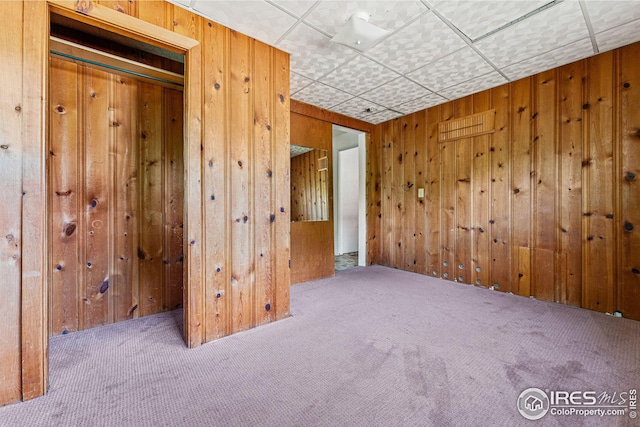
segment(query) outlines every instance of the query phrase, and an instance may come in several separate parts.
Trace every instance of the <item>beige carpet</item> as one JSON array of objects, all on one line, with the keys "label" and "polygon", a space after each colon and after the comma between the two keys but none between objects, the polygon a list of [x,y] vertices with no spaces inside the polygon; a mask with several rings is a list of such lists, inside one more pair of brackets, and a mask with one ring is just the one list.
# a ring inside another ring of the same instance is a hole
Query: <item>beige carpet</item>
[{"label": "beige carpet", "polygon": [[617,392],[640,387],[640,323],[575,308],[533,300],[376,266],[339,272],[336,277],[292,287],[292,318],[188,350],[182,342],[177,311],[62,336],[50,340],[50,391],[45,397],[0,408],[0,426],[454,426],[639,425],[629,415],[605,418],[545,415],[540,421],[527,421],[516,409],[517,396],[529,386],[547,390],[588,390]]}]

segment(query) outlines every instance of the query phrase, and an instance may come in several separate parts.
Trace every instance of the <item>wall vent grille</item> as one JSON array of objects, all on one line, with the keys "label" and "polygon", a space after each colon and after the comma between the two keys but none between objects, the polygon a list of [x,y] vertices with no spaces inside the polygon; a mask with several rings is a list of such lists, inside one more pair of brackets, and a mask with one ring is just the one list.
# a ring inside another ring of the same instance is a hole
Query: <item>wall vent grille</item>
[{"label": "wall vent grille", "polygon": [[492,109],[487,111],[444,122],[438,123],[438,138],[439,142],[443,142],[457,140],[495,132],[495,110]]}]

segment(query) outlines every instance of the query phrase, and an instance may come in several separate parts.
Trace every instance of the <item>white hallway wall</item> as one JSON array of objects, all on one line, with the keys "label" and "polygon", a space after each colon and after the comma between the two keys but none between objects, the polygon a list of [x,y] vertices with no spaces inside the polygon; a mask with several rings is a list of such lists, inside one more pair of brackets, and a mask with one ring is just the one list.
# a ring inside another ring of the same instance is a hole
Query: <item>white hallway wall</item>
[{"label": "white hallway wall", "polygon": [[366,196],[365,192],[366,180],[366,135],[362,132],[340,127],[334,125],[333,150],[334,214],[334,250],[336,254],[359,251],[359,265],[365,265],[366,261]]}]

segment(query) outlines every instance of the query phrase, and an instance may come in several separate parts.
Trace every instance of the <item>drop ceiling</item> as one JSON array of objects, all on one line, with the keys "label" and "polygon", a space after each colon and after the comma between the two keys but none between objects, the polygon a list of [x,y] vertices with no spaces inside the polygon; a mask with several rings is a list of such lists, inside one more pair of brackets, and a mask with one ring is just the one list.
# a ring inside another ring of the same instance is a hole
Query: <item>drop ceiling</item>
[{"label": "drop ceiling", "polygon": [[[472,1],[452,0],[412,1],[307,1],[270,0],[260,1],[172,0],[177,4],[212,20],[290,53],[291,57],[291,98],[303,102],[376,124],[531,75],[640,40],[640,0],[615,1],[575,0]],[[369,22],[390,32],[386,37],[364,53],[329,41],[353,13],[361,11],[370,15]]]}]

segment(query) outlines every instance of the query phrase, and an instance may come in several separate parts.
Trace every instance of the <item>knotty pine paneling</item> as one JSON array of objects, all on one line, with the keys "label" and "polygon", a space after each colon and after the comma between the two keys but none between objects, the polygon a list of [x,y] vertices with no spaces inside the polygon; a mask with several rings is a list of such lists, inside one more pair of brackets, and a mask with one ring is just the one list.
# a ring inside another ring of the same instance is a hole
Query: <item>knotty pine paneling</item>
[{"label": "knotty pine paneling", "polygon": [[[170,250],[160,264],[172,285],[157,295],[171,306],[185,299],[186,340],[192,347],[250,326],[289,316],[289,225],[289,111],[289,55],[231,30],[165,1],[99,0],[79,19],[105,19],[134,34],[142,33],[189,48],[188,70],[198,70],[190,78],[189,104],[183,107],[188,121],[184,130],[191,144],[186,148],[183,165],[172,155],[163,176],[175,184],[161,194],[169,215],[159,233]],[[0,333],[0,354],[5,362],[0,369],[0,405],[39,396],[47,389],[48,286],[60,286],[46,279],[52,268],[58,274],[47,247],[48,186],[45,168],[45,137],[49,123],[48,89],[48,2],[14,1],[0,2],[0,11],[15,24],[0,29],[0,39],[6,59],[0,67],[2,120],[0,162],[6,196],[0,214],[4,246],[0,247],[0,267],[5,291],[0,312],[5,326]],[[122,317],[125,307],[131,308],[128,295],[123,298],[120,285],[136,278],[130,267],[120,266],[127,274],[115,276],[104,296],[94,307],[72,307],[56,327],[61,330],[77,320]],[[247,146],[247,166],[251,172],[245,186],[232,189],[231,146],[236,143]],[[249,80],[242,87],[249,91],[246,117],[230,120],[236,101],[230,76],[236,72]],[[242,322],[234,322],[231,287],[232,270],[249,281],[238,285],[249,298]],[[232,204],[243,198],[250,201],[246,237],[231,234]],[[231,60],[236,53],[230,42],[232,35],[248,46],[247,67],[240,70]],[[108,153],[123,171],[134,166],[131,154],[119,150]],[[233,248],[247,243],[251,261],[233,267]],[[134,193],[111,200],[117,211],[130,210]],[[231,128],[246,120],[246,141],[231,141]],[[112,245],[124,254],[134,252],[136,264],[139,252],[120,236]],[[165,132],[174,136],[184,125],[180,116],[165,125]],[[183,215],[174,209],[179,191],[190,201]],[[73,236],[88,231],[88,216],[78,217]],[[79,190],[67,203],[85,207],[87,194]],[[75,17],[74,2],[54,2],[58,9]],[[165,36],[167,30],[195,39],[198,44]],[[118,16],[132,15],[153,25],[139,26]],[[109,129],[115,139],[123,137],[131,128]],[[87,268],[86,262],[73,267],[65,264],[65,273]],[[68,255],[76,244],[78,253],[86,253],[80,240],[64,252]],[[72,280],[71,289],[96,291]],[[126,229],[121,219],[109,221],[108,226]],[[111,178],[104,189],[117,189],[117,181]],[[86,180],[88,171],[78,169],[76,175]],[[269,203],[254,202],[267,192]],[[61,206],[50,208],[62,220]],[[117,266],[119,262],[111,255],[106,261]],[[254,184],[259,180],[264,182],[259,191]],[[75,154],[93,156],[92,150]],[[182,271],[182,261],[188,261],[188,268]],[[82,130],[82,120],[72,126]],[[110,301],[105,312],[102,299]],[[104,9],[118,12],[108,15]],[[105,195],[95,190],[101,200]]]},{"label": "knotty pine paneling", "polygon": [[182,133],[183,97],[181,92],[52,58],[50,73],[50,89],[49,204],[51,208],[49,219],[50,290],[49,295],[49,334],[56,335],[182,307],[183,267],[183,138]]},{"label": "knotty pine paneling", "polygon": [[[639,204],[640,112],[640,42],[401,118],[377,125],[372,133],[377,157],[369,179],[380,186],[380,207],[368,202],[369,215],[381,216],[368,244],[376,248],[372,262],[549,301],[579,306],[602,312],[622,311],[623,316],[640,320],[640,208]],[[438,143],[437,123],[495,109],[494,133]],[[418,200],[416,192],[418,187],[426,188],[424,201]],[[427,132],[408,132],[414,125],[424,125]]]},{"label": "knotty pine paneling", "polygon": [[289,289],[290,283],[289,260],[290,197],[289,178],[289,55],[167,2],[137,2],[137,11],[140,17],[151,22],[159,22],[153,11],[163,9],[158,3],[164,4],[166,17],[165,27],[200,41],[202,48],[202,100],[199,112],[202,116],[202,237],[204,241],[201,267],[204,280],[202,291],[193,295],[194,306],[202,307],[202,343],[289,316]]}]

